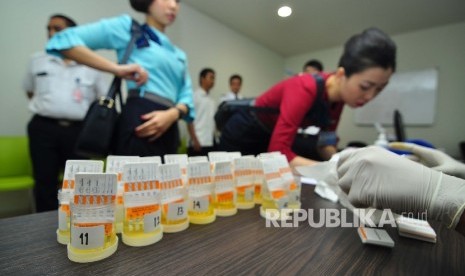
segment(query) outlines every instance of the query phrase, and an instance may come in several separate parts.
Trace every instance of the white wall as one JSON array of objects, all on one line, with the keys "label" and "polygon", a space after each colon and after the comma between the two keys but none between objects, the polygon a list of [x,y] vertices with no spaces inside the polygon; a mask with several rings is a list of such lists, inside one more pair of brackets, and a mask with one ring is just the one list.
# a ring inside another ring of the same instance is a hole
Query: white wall
[{"label": "white wall", "polygon": [[[455,157],[460,157],[458,142],[465,140],[465,42],[465,22],[449,25],[393,36],[398,47],[397,72],[426,69],[433,67],[439,67],[439,79],[436,118],[433,125],[424,127],[414,126],[406,126],[406,133],[409,138],[420,138],[428,140],[438,147],[442,148]],[[376,139],[377,133],[373,127],[359,126],[354,123],[354,110],[347,107],[344,110],[338,130],[340,138],[340,146],[344,146],[350,141],[363,141],[370,144]],[[299,71],[307,60],[313,58],[319,59],[324,63],[326,72],[336,69],[339,58],[342,52],[342,42],[340,47],[333,48],[304,54],[285,59],[285,67],[293,71]],[[393,133],[392,127],[387,127],[388,132]]]},{"label": "white wall", "polygon": [[[327,70],[335,70],[342,48],[338,47],[300,55],[285,59],[242,35],[189,7],[187,3],[183,2],[180,14],[175,24],[168,29],[168,34],[174,42],[188,54],[191,75],[195,89],[197,86],[199,69],[208,66],[214,68],[217,73],[217,82],[211,93],[216,100],[221,94],[228,90],[228,77],[235,72],[244,76],[243,92],[247,96],[255,96],[279,80],[283,77],[283,67],[298,73],[305,61],[311,58],[317,58],[324,62]],[[102,17],[108,17],[128,13],[142,21],[144,16],[132,11],[127,0],[82,0],[78,1],[68,0],[17,0],[0,2],[0,31],[2,38],[0,45],[0,59],[2,63],[0,102],[0,135],[24,135],[30,114],[27,108],[27,100],[20,84],[30,55],[34,52],[42,50],[46,41],[46,33],[45,28],[49,15],[60,12],[70,15],[80,24],[97,20]],[[398,45],[398,71],[408,71],[438,66],[440,71],[437,111],[434,125],[427,127],[406,127],[407,135],[412,138],[425,138],[455,156],[459,156],[457,142],[465,139],[464,117],[465,90],[465,22],[457,24],[419,31],[393,37]],[[362,127],[354,124],[353,111],[348,107],[343,114],[339,129],[341,140],[341,147],[351,140],[359,140],[371,143],[376,137],[376,131],[371,127]],[[114,53],[101,50],[102,55],[113,58]]]},{"label": "white wall", "polygon": [[[0,135],[25,135],[26,127],[31,115],[27,108],[27,100],[21,84],[30,55],[37,51],[42,51],[46,42],[46,25],[49,16],[54,13],[64,13],[75,19],[80,24],[94,21],[104,17],[109,17],[129,13],[140,21],[144,19],[143,15],[132,11],[127,0],[81,0],[77,1],[69,0],[17,0],[13,1],[0,1],[0,31],[2,38],[0,45],[0,59],[2,63],[2,74],[0,78],[2,85],[2,90],[0,94]],[[228,79],[231,74],[238,73],[243,76],[243,91],[246,96],[254,96],[258,94],[281,78],[284,61],[282,57],[223,25],[200,13],[183,3],[177,21],[167,31],[173,42],[186,51],[189,61],[191,75],[195,89],[198,83],[198,74],[201,69],[208,66],[214,68],[217,73],[217,82],[211,93],[215,99],[228,90]],[[102,55],[114,59],[114,53],[109,51],[101,51]]]}]

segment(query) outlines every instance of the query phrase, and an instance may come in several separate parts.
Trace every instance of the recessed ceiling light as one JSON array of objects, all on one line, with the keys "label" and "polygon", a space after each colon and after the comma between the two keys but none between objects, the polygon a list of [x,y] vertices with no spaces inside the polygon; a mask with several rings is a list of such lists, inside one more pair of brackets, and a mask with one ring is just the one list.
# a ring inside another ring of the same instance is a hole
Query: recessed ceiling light
[{"label": "recessed ceiling light", "polygon": [[281,17],[287,17],[291,15],[292,13],[292,9],[288,6],[283,6],[278,9],[278,15]]}]

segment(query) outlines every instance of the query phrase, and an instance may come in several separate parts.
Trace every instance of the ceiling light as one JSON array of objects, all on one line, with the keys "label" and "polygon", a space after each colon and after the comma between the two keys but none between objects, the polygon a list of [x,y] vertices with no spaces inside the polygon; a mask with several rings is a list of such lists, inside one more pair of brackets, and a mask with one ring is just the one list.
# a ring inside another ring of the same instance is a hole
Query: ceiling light
[{"label": "ceiling light", "polygon": [[291,15],[292,13],[292,9],[288,6],[283,6],[278,9],[278,15],[281,17],[287,17]]}]

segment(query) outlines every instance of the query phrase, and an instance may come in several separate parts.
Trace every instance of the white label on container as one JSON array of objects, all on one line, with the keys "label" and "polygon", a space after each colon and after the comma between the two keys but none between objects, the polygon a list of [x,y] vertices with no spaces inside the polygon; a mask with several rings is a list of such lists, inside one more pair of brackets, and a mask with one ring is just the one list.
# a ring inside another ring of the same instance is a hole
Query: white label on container
[{"label": "white label on container", "polygon": [[67,213],[59,208],[58,215],[58,226],[59,230],[63,231],[67,231],[68,229]]},{"label": "white label on container", "polygon": [[294,203],[299,202],[300,200],[300,190],[292,190],[294,191],[289,191],[289,198],[290,198],[289,202]]},{"label": "white label on container", "polygon": [[289,204],[289,200],[288,196],[284,196],[282,197],[276,201],[278,209],[280,209],[278,210],[287,209]]},{"label": "white label on container", "polygon": [[185,202],[175,203],[168,203],[168,208],[167,219],[170,220],[178,220],[187,218],[187,202],[183,201]]},{"label": "white label on container", "polygon": [[254,186],[250,187],[245,189],[245,193],[244,197],[245,201],[253,201],[254,199]]},{"label": "white label on container", "polygon": [[93,249],[103,247],[104,243],[104,228],[103,224],[98,226],[86,227],[71,227],[71,246],[78,249]]},{"label": "white label on container", "polygon": [[159,210],[155,212],[154,212],[144,215],[144,231],[145,233],[149,233],[155,231],[160,226],[161,222],[161,211]]},{"label": "white label on container", "polygon": [[189,211],[199,212],[204,212],[208,211],[209,205],[209,196],[207,195],[208,196],[190,197]]}]

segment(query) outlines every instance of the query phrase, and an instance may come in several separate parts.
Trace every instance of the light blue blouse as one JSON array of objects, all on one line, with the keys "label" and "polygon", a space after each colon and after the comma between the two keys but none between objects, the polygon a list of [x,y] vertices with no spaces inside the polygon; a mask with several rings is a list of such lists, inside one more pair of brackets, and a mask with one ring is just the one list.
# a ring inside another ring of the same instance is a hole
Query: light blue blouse
[{"label": "light blue blouse", "polygon": [[[149,73],[149,77],[146,83],[138,87],[134,81],[126,81],[128,90],[139,88],[143,94],[150,92],[171,100],[172,102],[186,104],[189,108],[190,112],[184,119],[189,122],[193,121],[195,114],[193,100],[192,83],[187,68],[187,58],[184,52],[172,44],[168,37],[163,33],[151,27],[151,30],[159,37],[160,45],[148,39],[149,47],[134,48],[128,60],[127,64],[134,63],[139,64]],[[46,51],[51,54],[62,56],[60,51],[72,48],[76,46],[85,46],[93,50],[100,49],[113,49],[117,51],[118,60],[122,59],[125,50],[130,40],[131,36],[130,30],[132,22],[132,18],[128,15],[120,15],[122,16],[107,19],[103,19],[97,22],[76,27],[68,28],[54,35],[49,41],[46,46]]]}]

